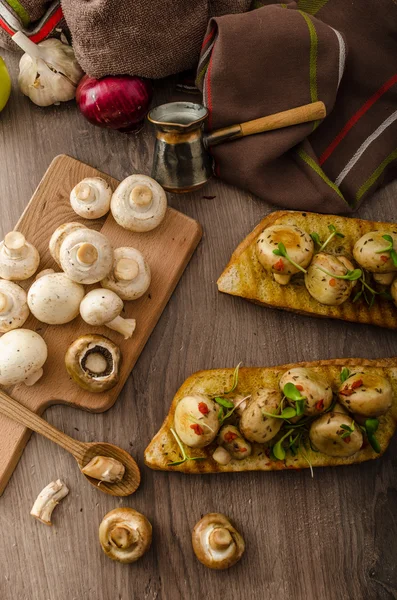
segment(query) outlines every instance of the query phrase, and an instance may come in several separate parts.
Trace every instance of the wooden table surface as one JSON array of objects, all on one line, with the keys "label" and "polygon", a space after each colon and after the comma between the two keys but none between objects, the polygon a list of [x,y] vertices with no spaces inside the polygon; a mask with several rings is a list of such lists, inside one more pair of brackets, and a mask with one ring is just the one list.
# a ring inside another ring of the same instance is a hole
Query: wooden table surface
[{"label": "wooden table surface", "polygon": [[[120,501],[96,491],[83,480],[71,455],[34,434],[0,502],[0,599],[7,600],[195,600],[199,598],[297,600],[386,600],[397,597],[396,438],[382,459],[356,466],[315,470],[312,480],[309,471],[261,473],[195,477],[150,471],[143,464],[143,450],[162,422],[174,394],[185,378],[198,369],[236,365],[241,360],[247,367],[338,357],[383,357],[397,355],[397,333],[360,325],[318,320],[261,308],[217,292],[215,282],[236,245],[272,207],[248,194],[213,180],[201,191],[191,195],[169,197],[170,205],[198,220],[204,228],[203,239],[115,406],[105,414],[90,414],[64,407],[52,407],[45,415],[48,421],[81,441],[111,441],[131,452],[142,469],[142,485],[135,495]],[[0,116],[0,153],[1,235],[12,228],[53,157],[61,153],[69,154],[120,179],[134,172],[150,173],[153,138],[149,128],[134,138],[92,127],[82,118],[73,104],[40,110],[23,97],[14,86],[10,102]],[[99,548],[97,528],[105,513],[118,506],[130,506],[144,513],[154,525],[154,541],[151,550],[139,563],[127,566],[111,562]],[[226,512],[243,533],[248,546],[240,564],[226,572],[210,572],[195,559],[190,542],[191,530],[202,514],[213,511]],[[61,476],[72,491],[54,513],[54,527],[48,528],[28,515],[36,495],[46,484]],[[378,194],[357,213],[364,218],[391,220],[396,217],[397,181]],[[2,51],[16,84],[17,58]],[[156,102],[165,100],[167,90],[158,85]]]}]

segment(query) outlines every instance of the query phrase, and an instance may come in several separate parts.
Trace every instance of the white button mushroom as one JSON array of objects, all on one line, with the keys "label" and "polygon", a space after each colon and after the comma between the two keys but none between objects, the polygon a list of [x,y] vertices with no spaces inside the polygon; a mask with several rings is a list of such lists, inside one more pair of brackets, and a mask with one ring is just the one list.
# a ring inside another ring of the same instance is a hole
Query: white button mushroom
[{"label": "white button mushroom", "polygon": [[359,428],[350,416],[334,412],[325,414],[313,422],[309,431],[309,437],[314,447],[321,452],[329,456],[336,457],[350,457],[361,449],[363,442],[363,437]]},{"label": "white button mushroom", "polygon": [[29,386],[33,385],[42,377],[43,373],[42,367],[47,359],[48,352],[46,343],[40,335],[33,331],[25,329],[17,329],[5,333],[0,339],[0,385],[8,386],[23,382]]},{"label": "white button mushroom", "polygon": [[18,284],[5,280],[0,280],[0,333],[5,333],[9,331],[23,326],[29,315],[29,309],[27,303],[27,298],[26,293]]},{"label": "white button mushroom", "polygon": [[[289,370],[282,376],[279,383],[282,393],[287,383],[292,383],[305,399],[304,404],[304,414],[310,416],[321,414],[325,410],[330,407],[333,397],[331,385],[318,374],[311,369],[301,367],[297,367]],[[287,401],[295,408],[296,404],[292,399]]]},{"label": "white button mushroom", "polygon": [[241,559],[245,549],[244,539],[234,527],[226,516],[220,513],[208,513],[195,526],[192,535],[192,545],[196,556],[201,563],[210,568],[219,570],[228,568],[232,566]]},{"label": "white button mushroom", "polygon": [[112,190],[109,184],[103,178],[97,177],[86,178],[79,182],[73,189],[70,195],[70,201],[72,209],[80,216],[87,219],[96,219],[101,217],[108,213],[110,209],[110,203],[112,194]]},{"label": "white button mushroom", "polygon": [[338,393],[340,402],[351,412],[368,417],[376,417],[385,414],[392,404],[393,396],[393,390],[390,382],[385,376],[372,372],[361,372],[351,375],[340,387]]},{"label": "white button mushroom", "polygon": [[68,278],[64,273],[56,273],[48,269],[45,273],[39,275],[29,290],[28,295],[28,305],[33,315],[40,321],[47,324],[58,325],[68,323],[78,316],[80,304],[84,296],[84,287]]},{"label": "white button mushroom", "polygon": [[120,333],[127,339],[131,337],[135,329],[136,325],[135,319],[123,319],[120,315],[123,309],[123,302],[115,293],[110,290],[102,289],[94,289],[87,294],[83,299],[80,305],[80,314],[84,321],[90,325],[95,326],[99,326],[104,325],[109,328]]},{"label": "white button mushroom", "polygon": [[263,412],[276,414],[281,402],[281,395],[278,390],[267,389],[265,388],[257,391],[248,402],[242,414],[239,424],[239,428],[244,437],[251,442],[263,443],[268,441],[275,437],[283,424],[283,420],[278,418],[270,418]]},{"label": "white button mushroom", "polygon": [[149,550],[152,539],[152,526],[145,516],[132,508],[124,507],[119,507],[106,514],[101,523],[99,529],[99,538],[102,549],[110,559],[123,563],[133,563],[143,556]]},{"label": "white button mushroom", "polygon": [[233,459],[242,460],[250,456],[252,451],[251,444],[243,438],[237,427],[232,425],[224,425],[221,429],[218,436],[218,442],[219,446],[223,446],[229,453]]},{"label": "white button mushroom", "polygon": [[60,258],[60,253],[61,245],[68,235],[75,231],[83,229],[88,229],[83,225],[76,222],[69,222],[61,225],[56,229],[52,235],[49,243],[49,247],[50,253],[55,262],[61,267]]},{"label": "white button mushroom", "polygon": [[383,236],[388,236],[392,238],[394,249],[397,249],[397,232],[373,231],[362,236],[356,243],[353,249],[354,258],[361,267],[374,274],[374,279],[379,283],[388,285],[392,282],[394,275],[397,271],[397,266],[395,266],[388,250],[389,243]]},{"label": "white button mushroom", "polygon": [[149,266],[144,257],[139,251],[131,247],[121,247],[114,250],[114,259],[113,268],[109,275],[101,281],[102,287],[114,291],[123,301],[134,300],[142,296],[149,288],[151,280],[151,274]]},{"label": "white button mushroom", "polygon": [[68,277],[77,283],[86,284],[93,284],[98,282],[108,275],[111,270],[113,263],[113,250],[107,238],[102,234],[96,231],[85,228],[73,232],[67,235],[62,243],[60,250],[60,263],[63,270]]},{"label": "white button mushroom", "polygon": [[201,394],[192,394],[181,399],[176,408],[174,418],[174,426],[177,434],[184,444],[193,448],[201,448],[210,444],[215,438],[218,432],[220,425],[218,418],[219,406],[212,400],[205,395]]},{"label": "white button mushroom", "polygon": [[274,254],[272,250],[277,250],[279,243],[283,243],[289,256],[293,262],[305,269],[309,264],[313,256],[314,246],[312,239],[306,232],[296,226],[280,225],[275,225],[267,228],[259,235],[256,246],[257,257],[262,266],[267,270],[272,272],[275,280],[279,283],[284,285],[289,283],[292,275],[297,273],[301,270],[285,258]]},{"label": "white button mushroom", "polygon": [[[354,271],[354,266],[347,257],[340,255],[337,256],[325,253],[320,253],[315,255],[305,277],[305,282],[306,288],[312,297],[322,304],[333,306],[339,305],[343,303],[349,298],[356,281],[341,279],[337,277],[346,275],[348,271]],[[324,270],[329,272],[325,274]]]},{"label": "white button mushroom", "polygon": [[40,257],[36,248],[31,244],[27,242],[24,235],[19,232],[14,231],[7,234],[4,239],[0,244],[0,277],[7,280],[19,281],[28,279],[36,272],[40,262]]},{"label": "white button mushroom", "polygon": [[128,177],[122,181],[116,189],[112,196],[111,203],[111,211],[114,218],[119,225],[128,230],[139,232],[146,232],[152,230],[160,225],[165,216],[167,208],[167,200],[165,192],[161,186],[153,179],[144,175],[135,174]]},{"label": "white button mushroom", "polygon": [[59,479],[52,482],[43,489],[38,496],[34,504],[30,513],[31,515],[43,523],[50,526],[52,525],[51,518],[53,511],[60,501],[68,495],[69,490],[65,484]]}]

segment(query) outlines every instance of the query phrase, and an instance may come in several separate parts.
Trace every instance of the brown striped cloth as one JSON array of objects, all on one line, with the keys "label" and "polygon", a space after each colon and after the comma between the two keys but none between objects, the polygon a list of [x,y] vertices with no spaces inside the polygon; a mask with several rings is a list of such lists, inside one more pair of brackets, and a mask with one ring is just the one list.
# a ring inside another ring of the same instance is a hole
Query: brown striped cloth
[{"label": "brown striped cloth", "polygon": [[244,138],[215,147],[211,150],[216,175],[228,182],[249,191],[271,203],[284,207],[332,213],[352,212],[382,184],[397,176],[397,2],[390,0],[367,0],[364,7],[361,0],[302,0],[279,4],[256,2],[257,9],[245,14],[225,16],[211,20],[203,43],[196,84],[203,90],[204,101],[209,111],[209,130],[245,121],[318,100],[325,101],[328,115],[322,123],[306,124]]}]

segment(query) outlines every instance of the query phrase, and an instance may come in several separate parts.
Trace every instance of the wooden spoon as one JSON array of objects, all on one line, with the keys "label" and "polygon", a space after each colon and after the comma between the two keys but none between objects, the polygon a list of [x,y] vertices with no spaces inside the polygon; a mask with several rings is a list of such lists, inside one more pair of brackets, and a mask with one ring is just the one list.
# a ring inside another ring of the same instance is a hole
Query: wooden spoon
[{"label": "wooden spoon", "polygon": [[124,450],[112,444],[99,442],[87,443],[80,442],[65,434],[0,390],[0,413],[42,435],[71,453],[78,463],[80,470],[97,455],[113,458],[121,462],[125,467],[125,473],[123,478],[120,482],[114,483],[100,482],[82,473],[88,481],[98,489],[113,496],[127,496],[135,492],[140,483],[140,473],[139,468],[134,459]]}]

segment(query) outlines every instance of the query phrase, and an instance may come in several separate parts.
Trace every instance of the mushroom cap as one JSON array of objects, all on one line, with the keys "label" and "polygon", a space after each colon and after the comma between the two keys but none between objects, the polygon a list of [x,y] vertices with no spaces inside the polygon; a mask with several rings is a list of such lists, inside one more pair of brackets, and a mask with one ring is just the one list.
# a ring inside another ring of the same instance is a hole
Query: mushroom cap
[{"label": "mushroom cap", "polygon": [[100,177],[90,177],[82,180],[74,187],[70,194],[70,201],[72,209],[80,216],[87,219],[96,219],[101,217],[108,213],[110,209],[110,204],[112,193],[112,189],[107,181]]},{"label": "mushroom cap", "polygon": [[79,283],[86,284],[91,284],[96,283],[108,275],[112,267],[113,261],[113,250],[111,244],[105,236],[97,231],[85,228],[76,230],[65,237],[60,249],[60,261],[62,269],[69,278]]},{"label": "mushroom cap", "polygon": [[114,218],[119,225],[128,230],[139,232],[144,232],[152,230],[157,227],[161,223],[165,216],[167,208],[167,198],[164,189],[153,179],[147,176],[138,174],[134,174],[123,180],[116,189],[112,196],[111,203],[111,211]]},{"label": "mushroom cap", "polygon": [[176,408],[174,418],[174,426],[176,432],[184,444],[193,448],[201,448],[210,444],[215,438],[218,432],[220,426],[218,416],[219,406],[207,396],[203,394],[192,394],[181,399]]},{"label": "mushroom cap", "polygon": [[121,247],[114,250],[114,259],[112,271],[101,282],[102,287],[114,291],[123,300],[127,301],[137,299],[145,294],[150,285],[151,279],[151,274],[149,266],[141,252],[131,247]]},{"label": "mushroom cap", "polygon": [[244,540],[240,533],[235,529],[228,518],[224,515],[220,513],[209,513],[204,516],[195,526],[192,533],[192,543],[194,552],[199,561],[207,567],[220,570],[229,568],[238,562],[241,558],[245,549],[245,545]]},{"label": "mushroom cap", "polygon": [[390,292],[392,296],[394,304],[397,306],[397,279],[395,279],[392,284],[390,290]]},{"label": "mushroom cap", "polygon": [[16,281],[20,281],[28,279],[36,272],[40,262],[40,257],[36,248],[26,240],[23,234],[17,231],[13,231],[8,233],[0,244],[0,277],[7,280]]},{"label": "mushroom cap", "polygon": [[47,358],[48,352],[46,343],[41,336],[32,330],[24,329],[15,329],[4,334],[0,339],[0,385],[13,385],[22,382],[27,379],[42,367]]},{"label": "mushroom cap", "polygon": [[55,230],[50,239],[49,246],[50,253],[55,262],[61,267],[60,258],[60,252],[61,246],[66,237],[71,233],[78,230],[83,229],[87,229],[83,224],[75,222],[69,222],[61,225]]},{"label": "mushroom cap", "polygon": [[331,412],[323,415],[314,421],[311,426],[309,432],[309,436],[312,443],[319,451],[329,456],[338,457],[347,457],[351,456],[361,449],[363,442],[363,436],[358,426],[354,426],[354,431],[347,437],[341,438],[345,431],[340,425],[346,425],[352,428],[354,421],[350,416],[339,412]]},{"label": "mushroom cap", "polygon": [[99,538],[101,546],[106,555],[113,560],[123,563],[133,563],[143,556],[149,550],[152,539],[152,527],[149,521],[144,515],[133,509],[124,507],[115,509],[106,514],[101,523],[99,529]]},{"label": "mushroom cap", "polygon": [[275,225],[267,228],[260,234],[257,240],[256,247],[257,256],[259,261],[265,269],[277,274],[290,275],[297,273],[299,269],[286,259],[274,254],[273,250],[277,249],[278,243],[283,243],[291,259],[305,269],[309,264],[312,258],[314,250],[314,245],[312,240],[306,232],[296,226],[282,225]]},{"label": "mushroom cap", "polygon": [[29,315],[29,309],[27,303],[27,296],[25,291],[18,284],[5,280],[0,280],[0,333],[5,333],[9,331],[23,326]]},{"label": "mushroom cap", "polygon": [[251,444],[242,437],[242,435],[237,427],[233,425],[223,425],[219,432],[218,439],[218,444],[223,447],[229,452],[233,459],[242,460],[250,456],[252,451]]},{"label": "mushroom cap", "polygon": [[345,275],[348,270],[354,270],[354,266],[347,257],[340,255],[337,256],[325,253],[318,253],[313,259],[305,276],[305,285],[310,295],[322,304],[334,306],[339,305],[346,301],[349,297],[356,282],[348,280],[334,278],[333,276],[323,272],[320,268],[324,269],[337,276]]},{"label": "mushroom cap", "polygon": [[388,235],[393,239],[393,246],[397,250],[397,232],[379,231],[372,231],[362,236],[355,244],[353,250],[353,254],[354,258],[359,265],[368,271],[375,273],[388,273],[397,271],[397,266],[394,266],[392,259],[389,252],[376,253],[388,246],[388,242],[381,236]]},{"label": "mushroom cap", "polygon": [[356,413],[368,417],[376,417],[385,414],[392,404],[393,396],[393,391],[390,381],[384,376],[374,372],[361,372],[351,375],[340,387],[338,393],[339,400],[346,409],[353,413]]},{"label": "mushroom cap", "polygon": [[115,293],[110,290],[104,289],[94,289],[86,294],[80,305],[80,314],[84,321],[90,325],[95,326],[100,326],[110,322],[118,316],[123,311],[123,301]]},{"label": "mushroom cap", "polygon": [[[282,392],[286,383],[291,383],[295,385],[301,393],[301,396],[306,397],[304,411],[304,415],[312,416],[321,414],[332,404],[333,396],[331,385],[321,376],[311,369],[301,367],[297,367],[289,370],[282,376],[279,383]],[[295,402],[291,400],[289,404],[295,408]]]},{"label": "mushroom cap", "polygon": [[264,388],[256,391],[248,402],[242,414],[239,424],[239,428],[244,438],[252,442],[263,443],[268,441],[275,437],[283,424],[283,420],[278,418],[272,418],[264,415],[263,411],[270,413],[276,413],[281,402],[281,393],[277,390]]},{"label": "mushroom cap", "polygon": [[40,321],[47,324],[58,325],[68,323],[78,316],[80,304],[84,296],[84,287],[73,281],[63,273],[48,273],[38,278],[29,289],[28,296],[28,305],[33,315]]},{"label": "mushroom cap", "polygon": [[75,382],[82,388],[90,392],[99,393],[111,389],[118,383],[120,370],[121,354],[119,347],[106,337],[100,335],[90,334],[79,337],[71,344],[68,349],[65,356],[65,365],[69,374]]}]

